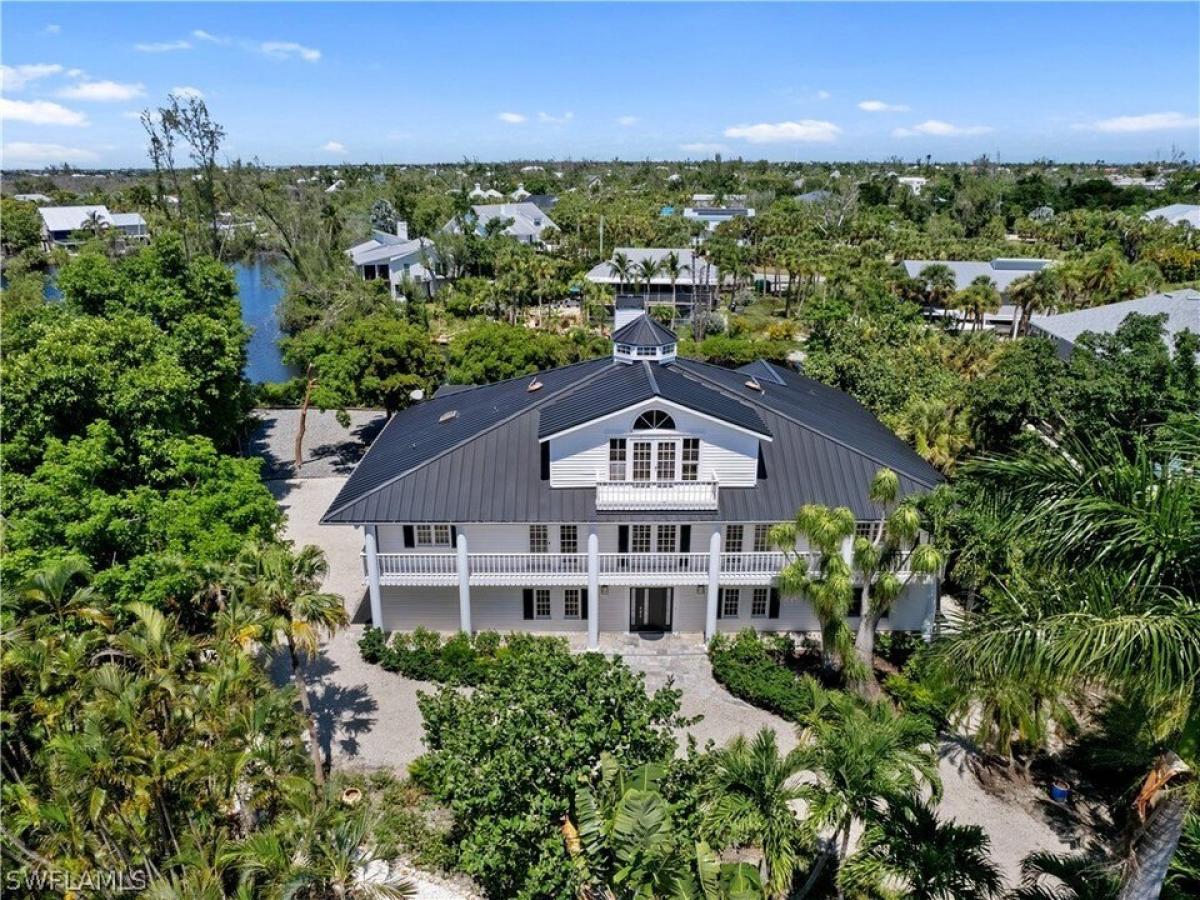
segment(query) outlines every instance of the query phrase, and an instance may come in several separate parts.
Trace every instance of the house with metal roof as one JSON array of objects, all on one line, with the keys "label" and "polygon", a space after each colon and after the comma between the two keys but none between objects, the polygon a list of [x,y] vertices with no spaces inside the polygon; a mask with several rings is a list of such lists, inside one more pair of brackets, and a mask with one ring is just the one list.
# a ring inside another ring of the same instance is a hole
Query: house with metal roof
[{"label": "house with metal roof", "polygon": [[56,246],[70,249],[82,242],[77,237],[77,233],[98,229],[105,231],[112,229],[120,232],[125,239],[141,242],[150,240],[146,220],[138,213],[111,213],[105,205],[81,205],[77,206],[43,206],[38,209],[42,222],[42,236],[44,248],[48,250]]},{"label": "house with metal roof", "polygon": [[434,268],[436,250],[431,241],[425,238],[409,238],[406,221],[397,221],[394,234],[376,229],[368,239],[353,246],[346,251],[360,278],[367,281],[386,280],[393,299],[403,299],[406,285],[416,285],[431,295],[436,291],[439,279]]},{"label": "house with metal roof", "polygon": [[[944,266],[950,270],[954,277],[956,290],[963,290],[976,278],[982,276],[989,278],[1001,296],[1001,305],[995,313],[984,314],[984,328],[1005,336],[1012,336],[1019,316],[1018,308],[1007,301],[1007,294],[1013,282],[1030,275],[1052,264],[1052,260],[1032,258],[998,258],[988,261],[923,260],[904,260],[902,264],[908,277],[915,279],[920,277],[926,268],[936,265]],[[960,329],[970,329],[975,327],[967,314],[961,311],[930,308],[926,311],[930,316],[954,320]]]},{"label": "house with metal roof", "polygon": [[721,224],[737,218],[753,218],[755,214],[755,209],[740,206],[736,207],[728,206],[694,206],[685,208],[682,213],[683,218],[703,224],[708,232],[712,232]]},{"label": "house with metal roof", "polygon": [[[853,398],[795,372],[760,360],[737,371],[677,357],[675,334],[644,315],[614,333],[612,355],[481,386],[447,386],[391,418],[324,514],[323,525],[363,528],[365,577],[371,620],[387,630],[522,630],[566,634],[597,648],[601,633],[677,632],[706,638],[747,627],[767,631],[812,632],[820,626],[807,600],[781,591],[777,578],[788,557],[769,540],[771,525],[791,520],[805,503],[847,507],[858,521],[856,535],[871,536],[881,513],[867,498],[872,478],[883,467],[896,472],[902,497],[930,491],[942,477]],[[937,579],[903,573],[904,587],[883,628],[918,631],[929,627],[936,610]],[[788,550],[816,565],[819,559],[802,540]]]},{"label": "house with metal roof", "polygon": [[1172,204],[1167,206],[1150,210],[1143,215],[1144,220],[1152,221],[1161,219],[1171,224],[1185,224],[1195,228],[1200,228],[1200,205],[1192,204]]},{"label": "house with metal roof", "polygon": [[[645,311],[655,306],[676,306],[676,319],[688,320],[695,305],[710,307],[715,299],[720,282],[720,271],[708,258],[689,248],[648,248],[616,247],[610,260],[596,265],[585,276],[589,282],[611,286],[617,294],[617,328],[632,317],[622,314],[622,299],[627,296],[640,299],[638,303],[626,302],[626,309]],[[648,281],[642,276],[641,267],[646,260],[658,266],[655,273]],[[671,253],[677,257],[679,266],[673,277],[667,265]],[[618,263],[619,256],[629,261],[629,272],[623,275]]]},{"label": "house with metal roof", "polygon": [[550,217],[538,206],[531,202],[519,202],[473,205],[461,219],[457,216],[445,224],[443,230],[449,233],[462,233],[464,226],[481,236],[486,234],[491,223],[499,221],[504,223],[502,233],[522,243],[532,244],[542,242],[545,231],[558,228]]},{"label": "house with metal roof", "polygon": [[1036,315],[1030,318],[1030,334],[1048,338],[1054,342],[1061,357],[1068,358],[1080,336],[1086,333],[1111,334],[1133,313],[1149,316],[1163,316],[1164,335],[1169,347],[1174,348],[1174,338],[1186,330],[1200,337],[1200,292],[1191,288],[1149,295],[1145,297],[1054,315]]}]

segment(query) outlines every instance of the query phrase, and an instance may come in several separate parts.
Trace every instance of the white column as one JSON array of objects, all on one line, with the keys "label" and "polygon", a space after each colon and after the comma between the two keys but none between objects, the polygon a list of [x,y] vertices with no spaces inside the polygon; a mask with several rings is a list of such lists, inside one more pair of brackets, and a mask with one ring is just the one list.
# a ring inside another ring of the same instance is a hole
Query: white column
[{"label": "white column", "polygon": [[365,547],[369,598],[372,624],[378,628],[383,628],[383,620],[381,600],[379,566],[377,550],[377,529],[375,525],[365,525]]},{"label": "white column", "polygon": [[466,535],[459,529],[457,536],[457,569],[459,585],[460,630],[469,635],[472,631],[471,618],[468,550]]},{"label": "white column", "polygon": [[718,525],[714,530],[710,540],[708,568],[707,599],[705,627],[705,642],[711,641],[717,632],[717,617],[719,597],[719,585],[721,561],[722,536]]},{"label": "white column", "polygon": [[596,528],[593,524],[589,529],[587,544],[588,604],[587,612],[588,618],[588,650],[597,650],[599,638],[599,543]]}]

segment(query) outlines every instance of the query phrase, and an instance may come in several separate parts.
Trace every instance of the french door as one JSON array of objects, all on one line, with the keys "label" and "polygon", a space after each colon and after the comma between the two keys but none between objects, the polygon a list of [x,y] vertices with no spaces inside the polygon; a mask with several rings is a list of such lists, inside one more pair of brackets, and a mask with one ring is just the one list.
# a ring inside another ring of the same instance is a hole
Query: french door
[{"label": "french door", "polygon": [[673,597],[673,588],[632,588],[630,595],[630,631],[670,631],[672,627]]}]

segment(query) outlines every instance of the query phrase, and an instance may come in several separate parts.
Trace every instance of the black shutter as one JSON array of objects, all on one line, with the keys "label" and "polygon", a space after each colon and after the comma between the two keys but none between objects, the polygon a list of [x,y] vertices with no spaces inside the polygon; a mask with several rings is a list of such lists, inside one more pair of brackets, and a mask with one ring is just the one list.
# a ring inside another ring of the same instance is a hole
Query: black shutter
[{"label": "black shutter", "polygon": [[588,618],[588,597],[589,595],[587,587],[581,590],[581,606],[580,610],[582,619],[587,620]]},{"label": "black shutter", "polygon": [[769,609],[768,619],[778,619],[780,615],[780,592],[778,588],[774,587],[770,588]]},{"label": "black shutter", "polygon": [[548,440],[540,444],[540,479],[543,481],[548,481],[550,477],[550,446]]},{"label": "black shutter", "polygon": [[757,468],[756,475],[757,479],[762,480],[767,478],[767,474],[764,457],[762,452],[762,448],[760,443],[757,456]]},{"label": "black shutter", "polygon": [[533,589],[524,589],[523,594],[523,619],[531,621],[534,617],[534,593]]},{"label": "black shutter", "polygon": [[722,589],[718,589],[718,593],[717,618],[719,619],[723,618],[724,592]]},{"label": "black shutter", "polygon": [[457,547],[457,529],[455,525],[450,525],[450,543],[452,547]]},{"label": "black shutter", "polygon": [[691,542],[691,524],[680,525],[679,542],[679,551],[682,553],[689,553]]},{"label": "black shutter", "polygon": [[629,553],[629,525],[620,525],[618,531],[618,553]]},{"label": "black shutter", "polygon": [[413,548],[415,545],[415,536],[414,527],[411,525],[405,525],[403,528],[403,536],[404,546],[407,548]]}]

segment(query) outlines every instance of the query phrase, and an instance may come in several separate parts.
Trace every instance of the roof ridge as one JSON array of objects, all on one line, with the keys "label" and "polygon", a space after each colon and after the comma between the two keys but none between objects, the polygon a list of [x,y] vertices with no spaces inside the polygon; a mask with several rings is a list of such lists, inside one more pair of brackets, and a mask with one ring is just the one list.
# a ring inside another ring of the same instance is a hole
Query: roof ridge
[{"label": "roof ridge", "polygon": [[[439,459],[469,442],[506,424],[514,419],[543,405],[548,401],[592,381],[613,365],[611,358],[598,357],[544,371],[558,371],[580,365],[602,361],[608,365],[597,366],[596,371],[536,399],[528,405],[480,430],[475,431],[438,452],[359,495],[340,504],[336,508],[330,507],[322,516],[322,520],[371,495]],[[361,465],[371,451],[379,444],[384,432],[381,431],[356,466]],[[509,383],[532,376],[527,374],[515,378],[476,387],[486,387]],[[460,394],[450,394],[440,398],[431,398],[429,402],[441,399],[451,400]],[[384,430],[399,418],[398,412],[386,425]]]},{"label": "roof ridge", "polygon": [[[889,465],[875,455],[864,451],[862,449],[809,424],[799,420],[794,416],[776,409],[762,402],[760,398],[750,397],[742,398],[732,392],[726,387],[715,380],[699,372],[694,372],[693,376],[713,385],[716,389],[736,398],[758,406],[794,424],[826,439],[880,465],[890,469],[894,469],[914,480],[922,484],[928,484],[928,480],[923,476],[919,476],[909,471],[902,470],[897,466]],[[686,364],[696,364],[721,368],[725,371],[731,371],[709,363],[685,358],[680,361]],[[845,392],[841,392],[874,418],[875,418],[858,400]],[[898,440],[901,440],[890,429],[876,418],[875,420]],[[824,387],[828,386],[816,381]],[[687,372],[686,368],[681,370]]]},{"label": "roof ridge", "polygon": [[645,373],[650,383],[652,391],[657,395],[659,394],[659,388],[653,372],[650,363],[643,361],[642,365],[644,366]]}]

